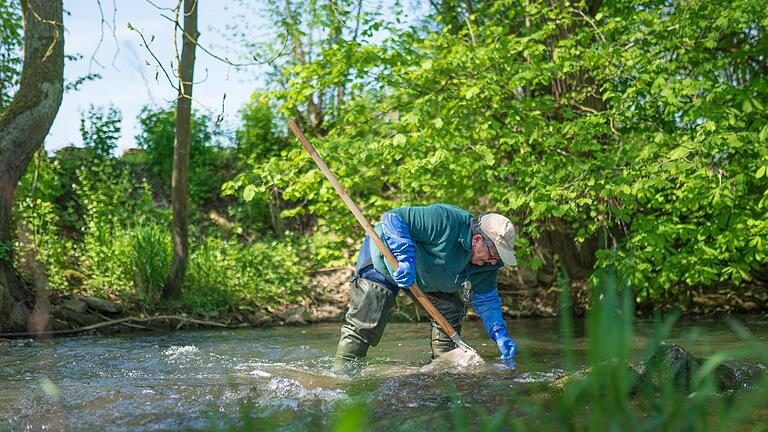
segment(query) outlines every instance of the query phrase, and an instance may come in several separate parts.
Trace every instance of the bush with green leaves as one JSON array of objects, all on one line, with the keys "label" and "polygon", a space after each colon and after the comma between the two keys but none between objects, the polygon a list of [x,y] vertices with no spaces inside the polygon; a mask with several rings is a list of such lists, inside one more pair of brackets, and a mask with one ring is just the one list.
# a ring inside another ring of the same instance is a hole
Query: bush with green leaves
[{"label": "bush with green leaves", "polygon": [[126,230],[146,220],[158,219],[159,215],[152,207],[151,196],[146,184],[135,180],[123,164],[112,155],[120,132],[121,117],[117,109],[91,106],[80,121],[84,148],[68,147],[59,150],[52,159],[43,152],[39,152],[21,182],[16,204],[20,217],[16,236],[22,241],[17,258],[21,261],[27,248],[35,248],[38,258],[46,267],[52,292],[59,294],[84,291],[105,296],[130,296],[134,290],[128,265],[128,244]]},{"label": "bush with green leaves", "polygon": [[[760,285],[768,279],[768,115],[768,65],[763,54],[768,48],[768,17],[762,0],[741,0],[725,4],[711,0],[658,2],[535,2],[509,0],[487,3],[456,15],[462,19],[414,26],[405,31],[394,31],[381,42],[346,45],[347,54],[331,65],[324,60],[339,47],[330,47],[288,74],[290,83],[277,82],[271,95],[286,118],[304,109],[303,100],[338,69],[354,70],[378,85],[365,86],[346,101],[339,117],[329,118],[312,142],[343,184],[372,220],[394,206],[449,202],[476,212],[494,210],[509,214],[520,229],[519,254],[521,265],[535,267],[545,232],[558,232],[577,242],[567,253],[580,254],[587,240],[600,246],[598,253],[584,247],[596,268],[615,266],[628,277],[639,299],[648,301],[682,294],[692,287],[739,289],[744,283]],[[283,210],[283,215],[311,214],[343,236],[353,236],[355,225],[335,193],[297,144],[237,179],[245,199],[276,187],[293,206]],[[445,11],[436,11],[434,18],[448,18]],[[554,248],[541,255],[562,253]]]},{"label": "bush with green leaves", "polygon": [[309,296],[308,281],[308,271],[311,267],[311,258],[305,255],[305,240],[292,236],[272,239],[268,238],[245,243],[213,237],[205,238],[192,242],[190,259],[182,293],[182,303],[191,309],[210,314],[216,314],[229,311],[250,312],[265,306],[273,307],[300,301]]},{"label": "bush with green leaves", "polygon": [[113,106],[101,107],[90,105],[88,111],[82,114],[80,124],[80,131],[84,147],[92,152],[94,158],[108,158],[114,155],[114,152],[117,147],[117,141],[120,137],[122,118],[121,112]]},{"label": "bush with green leaves", "polygon": [[[227,177],[226,167],[229,157],[228,149],[222,146],[223,134],[210,115],[193,112],[191,128],[191,139],[189,159],[189,190],[190,204],[193,210],[207,200],[215,199],[220,186]],[[142,131],[136,137],[136,143],[146,154],[144,164],[156,194],[169,200],[172,180],[174,144],[175,138],[175,109],[145,106],[137,118]]]},{"label": "bush with green leaves", "polygon": [[153,308],[160,304],[163,289],[169,273],[171,260],[171,239],[170,232],[167,226],[152,224],[144,224],[123,233],[128,247],[126,275],[130,275],[132,283],[138,297],[139,303],[148,308]]},{"label": "bush with green leaves", "polygon": [[81,209],[81,241],[78,245],[80,266],[85,277],[84,287],[90,291],[101,294],[127,292],[133,287],[129,274],[126,259],[130,245],[125,238],[125,231],[135,226],[141,226],[142,221],[149,220],[156,214],[151,205],[151,195],[147,185],[132,178],[130,170],[112,155],[120,132],[120,113],[112,108],[91,108],[80,124],[86,151],[86,162],[76,170],[77,181],[72,189]]},{"label": "bush with green leaves", "polygon": [[78,273],[73,270],[74,264],[72,254],[73,242],[62,234],[61,226],[62,218],[56,200],[60,195],[62,189],[59,164],[47,156],[44,151],[39,151],[25,173],[17,190],[14,210],[17,216],[15,255],[17,268],[22,267],[30,256],[44,265],[48,275],[49,287],[54,293],[70,293],[72,275]]}]

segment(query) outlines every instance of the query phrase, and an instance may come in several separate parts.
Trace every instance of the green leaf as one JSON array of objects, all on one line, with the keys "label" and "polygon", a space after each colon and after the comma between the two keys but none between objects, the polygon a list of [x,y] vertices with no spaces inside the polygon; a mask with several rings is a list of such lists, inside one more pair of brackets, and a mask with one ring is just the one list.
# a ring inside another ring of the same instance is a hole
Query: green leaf
[{"label": "green leaf", "polygon": [[669,154],[669,159],[678,159],[680,158],[689,152],[689,149],[685,147],[679,147],[675,149]]},{"label": "green leaf", "polygon": [[750,98],[752,104],[756,109],[760,111],[764,111],[764,108],[762,104],[755,98]]},{"label": "green leaf", "polygon": [[753,111],[753,107],[752,104],[749,99],[745,98],[742,102],[742,112],[746,113],[750,113]]},{"label": "green leaf", "polygon": [[254,185],[249,185],[245,187],[243,194],[243,198],[246,202],[250,202],[254,197],[256,193],[257,189]]},{"label": "green leaf", "polygon": [[768,166],[762,165],[757,171],[755,175],[756,178],[759,179],[766,175],[766,170],[768,167]]},{"label": "green leaf", "polygon": [[393,144],[396,146],[404,144],[407,140],[406,136],[398,133],[393,138]]},{"label": "green leaf", "polygon": [[761,130],[759,134],[759,140],[762,142],[764,142],[768,140],[768,124],[761,129]]},{"label": "green leaf", "polygon": [[480,88],[475,86],[475,87],[470,88],[466,93],[465,96],[467,99],[471,99],[475,96],[480,92]]},{"label": "green leaf", "polygon": [[483,156],[484,162],[485,164],[489,166],[489,167],[494,165],[495,159],[493,152],[489,149],[485,147],[481,147],[476,150]]}]

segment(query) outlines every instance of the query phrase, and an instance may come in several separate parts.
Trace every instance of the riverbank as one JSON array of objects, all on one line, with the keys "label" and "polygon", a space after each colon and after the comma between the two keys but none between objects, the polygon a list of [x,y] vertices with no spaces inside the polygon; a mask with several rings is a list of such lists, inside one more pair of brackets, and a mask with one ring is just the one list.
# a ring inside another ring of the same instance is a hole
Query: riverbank
[{"label": "riverbank", "polygon": [[[149,310],[119,299],[107,299],[85,294],[77,294],[52,298],[47,329],[47,334],[56,336],[83,333],[107,334],[140,331],[172,331],[184,328],[208,328],[223,327],[232,328],[304,325],[314,323],[341,322],[347,306],[349,281],[353,270],[349,268],[330,268],[315,272],[310,279],[312,294],[298,303],[247,309],[212,313],[169,307],[160,307]],[[676,308],[687,316],[751,313],[765,313],[768,305],[768,291],[757,289],[745,289],[741,296],[731,291],[717,291],[691,290],[685,300],[670,298],[658,303],[636,305],[638,316],[651,316],[655,310],[670,311]],[[560,310],[560,290],[554,287],[528,286],[516,271],[502,272],[499,282],[503,314],[510,319],[556,317]],[[417,322],[427,319],[425,312],[408,296],[400,293],[391,320],[403,322]],[[578,282],[571,285],[571,313],[577,317],[584,316],[588,308],[589,288],[585,282]],[[478,319],[470,309],[469,319]]]}]

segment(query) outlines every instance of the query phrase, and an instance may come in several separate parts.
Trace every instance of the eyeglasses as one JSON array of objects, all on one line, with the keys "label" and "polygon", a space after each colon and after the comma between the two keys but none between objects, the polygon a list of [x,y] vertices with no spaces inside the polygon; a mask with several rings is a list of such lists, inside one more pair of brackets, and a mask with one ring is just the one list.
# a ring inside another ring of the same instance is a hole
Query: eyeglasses
[{"label": "eyeglasses", "polygon": [[483,243],[485,244],[488,251],[489,258],[489,262],[490,260],[494,260],[497,261],[501,259],[499,255],[498,254],[498,250],[495,255],[491,250],[489,245],[487,243]]}]

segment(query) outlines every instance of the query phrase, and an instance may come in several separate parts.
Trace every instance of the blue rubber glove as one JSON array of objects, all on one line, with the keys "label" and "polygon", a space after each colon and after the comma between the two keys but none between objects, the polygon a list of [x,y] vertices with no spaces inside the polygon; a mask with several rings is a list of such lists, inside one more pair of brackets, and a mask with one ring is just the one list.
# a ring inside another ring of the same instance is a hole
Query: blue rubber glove
[{"label": "blue rubber glove", "polygon": [[515,355],[517,351],[517,346],[512,338],[508,337],[506,329],[500,329],[493,333],[493,339],[496,343],[501,353],[501,359],[512,359]]},{"label": "blue rubber glove", "polygon": [[398,262],[399,266],[393,274],[393,278],[397,285],[401,288],[407,288],[411,286],[415,281],[416,276],[415,267],[415,260],[409,259],[405,259]]},{"label": "blue rubber glove", "polygon": [[388,212],[383,215],[382,228],[383,236],[390,250],[398,262],[399,267],[392,273],[393,278],[399,288],[407,288],[415,282],[416,278],[416,246],[410,234],[408,227],[400,216],[395,213]]},{"label": "blue rubber glove", "polygon": [[495,288],[489,292],[481,293],[472,289],[472,306],[475,311],[480,317],[488,336],[492,339],[495,332],[503,329],[506,333],[506,324],[503,318],[501,308],[501,299],[498,294],[498,290]]}]

